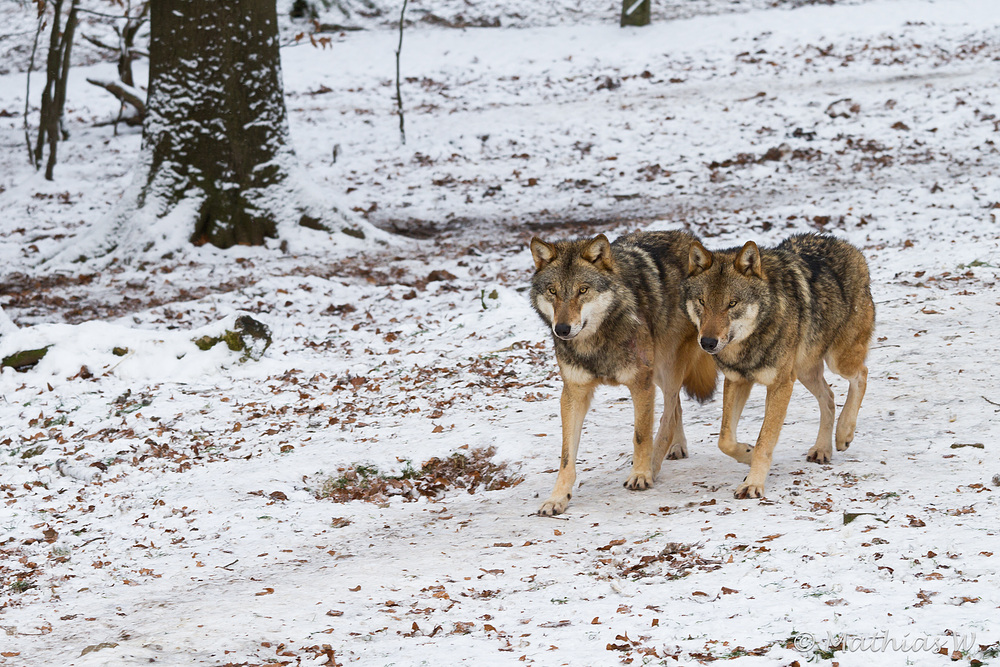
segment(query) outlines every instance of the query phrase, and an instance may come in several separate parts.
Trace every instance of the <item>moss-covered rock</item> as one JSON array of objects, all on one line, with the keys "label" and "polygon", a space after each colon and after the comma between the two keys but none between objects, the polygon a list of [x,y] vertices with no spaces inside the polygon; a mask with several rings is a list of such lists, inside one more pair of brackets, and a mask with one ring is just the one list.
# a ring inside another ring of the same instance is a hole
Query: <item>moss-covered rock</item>
[{"label": "moss-covered rock", "polygon": [[223,341],[229,349],[235,352],[243,352],[241,361],[252,359],[256,361],[260,360],[272,341],[270,330],[266,325],[247,315],[242,315],[235,321],[233,329],[228,329],[218,336],[204,336],[193,341],[200,350],[208,350]]},{"label": "moss-covered rock", "polygon": [[38,349],[20,351],[3,358],[0,362],[0,366],[13,368],[17,372],[25,372],[36,365],[46,354],[50,346],[46,346]]}]

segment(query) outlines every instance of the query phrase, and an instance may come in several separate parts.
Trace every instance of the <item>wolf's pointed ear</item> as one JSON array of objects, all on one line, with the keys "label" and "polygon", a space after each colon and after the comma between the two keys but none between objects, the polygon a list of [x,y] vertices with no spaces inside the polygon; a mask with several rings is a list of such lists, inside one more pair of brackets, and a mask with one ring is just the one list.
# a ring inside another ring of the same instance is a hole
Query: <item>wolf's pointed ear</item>
[{"label": "wolf's pointed ear", "polygon": [[530,243],[530,248],[534,262],[536,266],[536,270],[540,270],[553,261],[557,254],[555,246],[545,242],[534,236]]},{"label": "wolf's pointed ear", "polygon": [[713,261],[713,255],[698,241],[694,241],[691,246],[689,253],[688,273],[688,277],[693,277],[711,268]]},{"label": "wolf's pointed ear", "polygon": [[605,235],[599,234],[586,245],[581,253],[581,257],[585,260],[593,264],[597,267],[609,270],[613,269],[613,263],[610,244]]},{"label": "wolf's pointed ear", "polygon": [[747,277],[754,276],[760,278],[764,278],[761,262],[760,252],[756,244],[752,241],[748,241],[738,253],[734,262],[734,268],[740,273]]}]

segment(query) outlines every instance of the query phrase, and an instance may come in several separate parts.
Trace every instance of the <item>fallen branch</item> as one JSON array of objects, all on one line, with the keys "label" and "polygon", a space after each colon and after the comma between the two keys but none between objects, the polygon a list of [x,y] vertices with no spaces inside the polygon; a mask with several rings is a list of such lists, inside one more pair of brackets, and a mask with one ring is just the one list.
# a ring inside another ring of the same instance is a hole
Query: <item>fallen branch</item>
[{"label": "fallen branch", "polygon": [[316,33],[331,33],[340,32],[361,31],[365,29],[360,26],[352,26],[337,24],[327,24],[321,23],[316,26]]},{"label": "fallen branch", "polygon": [[137,89],[127,85],[120,81],[111,81],[94,79],[88,78],[87,81],[93,85],[103,88],[120,100],[124,104],[128,104],[135,108],[137,112],[137,116],[133,117],[127,117],[123,119],[128,125],[141,125],[146,115],[146,107],[141,92]]},{"label": "fallen branch", "polygon": [[86,41],[99,48],[110,51],[115,53],[119,53],[119,47],[106,44],[102,42],[95,37],[85,34],[81,34],[82,38]]}]

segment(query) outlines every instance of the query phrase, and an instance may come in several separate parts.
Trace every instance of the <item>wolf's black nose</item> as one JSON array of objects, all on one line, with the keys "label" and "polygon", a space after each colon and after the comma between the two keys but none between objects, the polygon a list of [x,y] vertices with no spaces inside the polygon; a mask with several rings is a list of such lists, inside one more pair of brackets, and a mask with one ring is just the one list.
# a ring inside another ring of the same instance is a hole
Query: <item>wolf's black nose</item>
[{"label": "wolf's black nose", "polygon": [[718,346],[718,339],[714,338],[706,337],[702,337],[700,340],[700,344],[703,350],[710,353],[714,352]]},{"label": "wolf's black nose", "polygon": [[557,323],[554,327],[554,331],[557,336],[563,337],[568,336],[571,330],[571,326],[567,324]]}]

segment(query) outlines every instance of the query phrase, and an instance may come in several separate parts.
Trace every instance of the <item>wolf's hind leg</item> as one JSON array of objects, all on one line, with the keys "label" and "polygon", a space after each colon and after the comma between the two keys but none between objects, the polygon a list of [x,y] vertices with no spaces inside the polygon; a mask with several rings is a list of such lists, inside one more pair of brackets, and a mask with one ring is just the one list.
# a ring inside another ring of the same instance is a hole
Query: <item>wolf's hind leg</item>
[{"label": "wolf's hind leg", "polygon": [[675,415],[673,422],[673,428],[671,436],[670,445],[666,452],[667,459],[676,460],[683,459],[688,457],[687,444],[686,437],[683,429],[682,416],[682,410],[679,398],[676,402]]},{"label": "wolf's hind leg", "polygon": [[624,483],[625,487],[634,490],[645,490],[652,486],[654,477],[653,466],[653,425],[655,405],[655,388],[651,371],[637,378],[629,385],[634,407],[634,448],[631,474]]},{"label": "wolf's hind leg", "polygon": [[849,447],[854,438],[858,414],[862,400],[866,391],[868,370],[866,366],[862,366],[860,370],[852,377],[847,378],[850,384],[846,401],[837,424],[836,433],[836,446],[839,451],[844,451]]},{"label": "wolf's hind leg", "polygon": [[673,409],[668,408],[671,402],[664,394],[664,401],[667,405],[661,418],[659,427],[654,439],[654,446],[652,459],[654,478],[658,478],[664,458],[675,460],[687,458],[687,443],[682,424],[682,413],[679,397],[675,396]]},{"label": "wolf's hind leg", "polygon": [[848,380],[849,384],[848,394],[836,426],[835,443],[839,451],[846,450],[854,440],[858,414],[867,386],[868,370],[865,363],[874,326],[874,305],[866,288],[863,294],[855,300],[850,320],[844,328],[846,336],[832,347],[825,356],[826,363],[834,372]]},{"label": "wolf's hind leg", "polygon": [[833,392],[824,377],[824,366],[821,359],[814,366],[798,374],[798,379],[816,398],[819,404],[820,414],[820,425],[815,445],[810,449],[807,455],[808,461],[824,464],[832,459],[833,433],[835,410],[835,401]]},{"label": "wolf's hind leg", "polygon": [[560,514],[565,511],[572,496],[572,491],[576,477],[575,465],[584,418],[589,408],[596,384],[572,384],[565,381],[561,398],[562,448],[559,471],[554,488],[550,496],[542,505],[538,511],[539,515],[550,516]]},{"label": "wolf's hind leg", "polygon": [[854,439],[858,413],[866,391],[868,370],[864,362],[867,354],[868,346],[866,341],[852,346],[845,351],[832,351],[826,355],[826,363],[834,372],[848,380],[849,384],[848,394],[836,426],[836,446],[838,451],[843,451],[848,448]]}]

